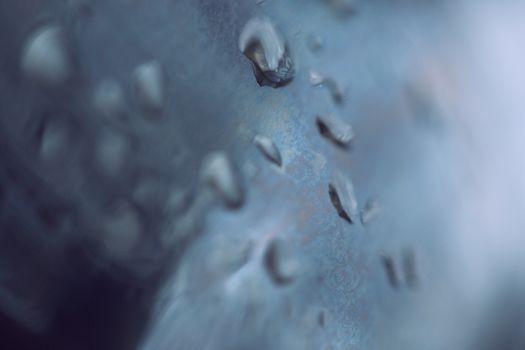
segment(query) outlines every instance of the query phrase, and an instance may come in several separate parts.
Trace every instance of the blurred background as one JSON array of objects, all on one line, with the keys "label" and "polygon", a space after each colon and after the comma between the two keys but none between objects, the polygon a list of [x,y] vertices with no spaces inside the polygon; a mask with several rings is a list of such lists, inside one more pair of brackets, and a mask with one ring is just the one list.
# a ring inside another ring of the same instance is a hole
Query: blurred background
[{"label": "blurred background", "polygon": [[128,349],[157,350],[312,349],[525,350],[525,236],[525,139],[525,4],[519,0],[492,0],[0,0],[0,349]]}]

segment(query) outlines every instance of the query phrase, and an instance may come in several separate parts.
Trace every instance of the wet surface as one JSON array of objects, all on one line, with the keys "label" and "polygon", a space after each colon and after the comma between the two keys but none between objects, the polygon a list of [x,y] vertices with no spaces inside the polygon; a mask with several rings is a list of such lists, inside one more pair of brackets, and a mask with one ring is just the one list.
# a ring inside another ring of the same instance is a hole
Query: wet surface
[{"label": "wet surface", "polygon": [[[20,346],[36,348],[43,343],[69,349],[321,349],[382,349],[415,348],[429,341],[437,349],[457,346],[456,337],[435,339],[429,329],[449,330],[443,325],[465,298],[447,243],[452,234],[449,208],[457,174],[440,166],[454,158],[453,149],[432,126],[423,130],[414,123],[414,114],[428,114],[407,106],[407,89],[419,74],[420,59],[437,48],[450,29],[446,2],[328,1],[206,1],[174,0],[146,1],[64,1],[4,0],[0,5],[0,71],[7,73],[0,78],[2,179],[10,209],[2,211],[2,246],[17,247],[17,254],[0,254],[0,267],[29,263],[42,269],[23,268],[13,283],[0,272],[0,304],[6,314],[28,329],[52,329],[49,334]],[[264,56],[272,76],[261,61],[255,64],[272,87],[258,83],[238,41],[247,22],[258,16],[270,18],[282,36],[281,51],[274,63],[265,51],[250,55],[253,62]],[[335,171],[353,180],[355,203],[339,203],[354,225],[337,216],[328,188]],[[49,239],[41,234],[46,220],[32,209],[42,202],[44,207],[65,207],[72,223],[50,225],[60,227],[67,239]],[[37,163],[37,157],[51,158],[72,144],[73,156],[57,172]],[[87,332],[84,322],[70,322],[72,329],[55,330],[54,326],[85,318],[88,325],[105,319],[105,309],[116,317]],[[64,311],[58,306],[61,295],[82,300],[78,309]],[[382,213],[369,220],[367,215],[376,209],[365,204],[369,198],[380,198]],[[64,125],[42,122],[49,111],[68,118]],[[289,69],[279,71],[283,54],[293,61],[293,81]],[[45,125],[37,143],[28,139],[35,125]],[[340,119],[342,127],[318,122],[321,115]],[[282,254],[273,244],[282,240],[293,249]],[[437,320],[427,317],[438,309],[448,314]],[[245,129],[267,138],[254,143]],[[310,71],[322,72],[322,77],[311,83]],[[6,306],[15,296],[21,298],[13,309]],[[17,329],[13,342],[27,336]],[[32,303],[45,306],[43,310],[31,308]],[[65,36],[60,39],[55,28],[61,28]],[[43,51],[51,60],[38,60]],[[80,267],[67,267],[78,259]],[[44,317],[56,314],[57,322]],[[69,283],[49,283],[63,279]]]}]

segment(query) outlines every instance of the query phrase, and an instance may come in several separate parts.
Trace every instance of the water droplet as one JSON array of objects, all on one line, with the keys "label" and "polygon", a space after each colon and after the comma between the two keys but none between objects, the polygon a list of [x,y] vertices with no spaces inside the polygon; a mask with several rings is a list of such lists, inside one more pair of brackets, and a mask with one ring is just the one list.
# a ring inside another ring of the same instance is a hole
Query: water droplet
[{"label": "water droplet", "polygon": [[124,135],[108,129],[103,129],[99,136],[96,147],[96,158],[103,171],[112,176],[116,176],[122,169],[126,161],[129,151],[130,144]]},{"label": "water droplet", "polygon": [[55,121],[48,121],[44,127],[41,137],[40,144],[40,157],[47,162],[54,162],[63,159],[64,155],[70,147],[69,141],[69,130],[65,124]]},{"label": "water droplet", "polygon": [[159,114],[163,107],[164,101],[164,80],[162,67],[158,61],[151,61],[137,67],[135,71],[135,88],[137,101],[140,108],[147,114]]},{"label": "water droplet", "polygon": [[321,134],[333,142],[337,145],[343,148],[348,148],[350,144],[354,137],[354,133],[351,126],[340,119],[332,115],[328,116],[316,116],[316,124]]},{"label": "water droplet", "polygon": [[185,189],[176,189],[171,192],[166,202],[166,209],[168,213],[173,214],[179,214],[184,212],[189,209],[192,203],[193,198],[191,192]]},{"label": "water droplet", "polygon": [[338,83],[333,79],[325,76],[319,72],[313,69],[311,69],[308,74],[308,79],[311,85],[315,87],[322,86],[326,87],[329,91],[332,98],[335,103],[341,105],[344,101],[344,94],[342,89]]},{"label": "water droplet", "polygon": [[327,78],[325,77],[322,83],[322,85],[326,87],[329,91],[330,94],[332,98],[335,103],[341,105],[344,101],[344,93],[341,87],[337,81],[335,79],[331,78]]},{"label": "water droplet", "polygon": [[286,44],[283,37],[276,29],[271,21],[265,18],[253,18],[246,23],[240,35],[239,42],[239,48],[251,62],[258,84],[262,86],[266,85],[276,88],[284,85],[292,80],[295,74],[294,64],[290,55]]},{"label": "water droplet", "polygon": [[418,279],[416,267],[416,260],[415,253],[413,249],[408,248],[403,251],[403,268],[406,282],[408,287],[412,289],[416,288],[418,283]]},{"label": "water droplet", "polygon": [[222,151],[218,151],[209,155],[204,161],[202,169],[202,177],[203,181],[213,188],[227,206],[234,208],[238,207],[243,204],[244,194],[236,172],[232,165],[230,160],[226,153]]},{"label": "water droplet", "polygon": [[93,98],[95,107],[107,118],[117,118],[122,117],[125,113],[125,100],[123,90],[118,82],[112,79],[105,79],[97,85]]},{"label": "water droplet", "polygon": [[392,288],[397,288],[399,284],[397,272],[394,261],[392,257],[387,255],[382,255],[381,258],[383,267],[385,271],[387,279],[389,283]]},{"label": "water droplet", "polygon": [[71,71],[71,65],[69,53],[66,48],[62,30],[58,26],[49,25],[35,31],[27,40],[23,50],[21,66],[23,71],[27,76],[35,81],[46,85],[53,86],[64,83],[70,75]]},{"label": "water droplet", "polygon": [[215,274],[229,273],[237,271],[249,261],[254,246],[250,240],[242,239],[234,239],[223,237],[219,237],[214,243],[207,260],[208,269],[217,273]]},{"label": "water droplet", "polygon": [[132,206],[125,202],[120,202],[112,209],[110,213],[105,219],[103,225],[103,230],[102,243],[104,251],[109,257],[118,260],[122,260],[128,258],[141,237],[142,230],[138,215]]},{"label": "water droplet", "polygon": [[308,76],[310,84],[313,86],[319,86],[323,83],[325,79],[323,75],[322,75],[317,71],[312,69],[312,70],[309,71],[309,76]]},{"label": "water droplet", "polygon": [[369,199],[365,204],[361,212],[361,224],[366,225],[376,218],[377,216],[381,214],[382,210],[381,206],[379,204],[376,200],[372,199]]},{"label": "water droplet", "polygon": [[321,309],[318,314],[317,320],[319,325],[319,326],[324,327],[326,326],[327,318],[327,312],[325,309]]},{"label": "water droplet", "polygon": [[298,263],[291,255],[291,250],[288,243],[279,238],[275,238],[268,244],[263,258],[265,267],[270,277],[275,284],[280,285],[286,285],[290,283],[295,279],[298,272]]},{"label": "water droplet", "polygon": [[307,41],[307,45],[311,52],[315,53],[319,52],[323,49],[324,43],[324,41],[322,37],[318,35],[314,34],[309,34],[306,39]]},{"label": "water droplet", "polygon": [[353,185],[349,179],[343,175],[340,171],[335,171],[329,184],[329,195],[333,205],[338,212],[339,216],[347,220],[351,223],[355,223],[358,213],[356,196],[355,198]]},{"label": "water droplet", "polygon": [[262,135],[258,135],[254,137],[253,142],[257,147],[266,157],[268,159],[280,167],[282,164],[282,158],[279,150],[275,144],[272,140]]},{"label": "water droplet", "polygon": [[324,0],[329,6],[337,15],[341,17],[346,18],[354,14],[356,5],[356,0]]}]

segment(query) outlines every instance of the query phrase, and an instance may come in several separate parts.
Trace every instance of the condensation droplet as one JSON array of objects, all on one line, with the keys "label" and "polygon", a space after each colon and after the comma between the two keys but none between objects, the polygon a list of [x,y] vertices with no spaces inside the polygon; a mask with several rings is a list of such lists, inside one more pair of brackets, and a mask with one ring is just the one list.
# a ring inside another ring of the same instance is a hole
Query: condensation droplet
[{"label": "condensation droplet", "polygon": [[336,14],[341,17],[346,18],[354,14],[356,5],[356,0],[323,0],[335,13]]},{"label": "condensation droplet", "polygon": [[234,208],[241,206],[244,199],[244,194],[237,174],[227,154],[222,151],[217,151],[212,153],[204,160],[202,170],[202,177],[203,181],[216,191],[216,192],[227,206]]},{"label": "condensation droplet", "polygon": [[315,53],[319,52],[323,49],[324,43],[324,41],[322,37],[318,35],[314,34],[311,34],[307,36],[306,41],[307,45],[311,52]]},{"label": "condensation droplet", "polygon": [[101,236],[104,253],[110,258],[118,260],[122,260],[128,258],[141,237],[141,224],[138,215],[132,206],[125,202],[122,202],[117,204],[105,219],[103,225],[103,236]]},{"label": "condensation droplet", "polygon": [[135,73],[135,91],[138,104],[144,113],[151,114],[159,114],[163,107],[164,101],[164,83],[163,70],[159,62],[155,61],[151,61],[146,63],[145,63],[136,68]]},{"label": "condensation droplet", "polygon": [[382,211],[381,207],[377,201],[373,199],[369,199],[365,204],[361,212],[361,222],[364,226],[368,224],[378,216],[380,215]]},{"label": "condensation droplet", "polygon": [[316,117],[316,124],[321,134],[322,135],[333,142],[337,145],[343,148],[348,148],[350,144],[354,137],[354,133],[351,125],[346,123],[339,118],[332,115],[328,116],[320,116],[320,115]]},{"label": "condensation droplet", "polygon": [[129,151],[130,144],[126,137],[119,133],[108,129],[104,129],[99,136],[96,147],[96,158],[103,171],[110,176],[116,176],[122,169],[126,161]]},{"label": "condensation droplet", "polygon": [[276,88],[284,85],[292,80],[295,74],[295,67],[284,39],[274,26],[272,22],[265,18],[253,18],[246,23],[242,30],[239,39],[239,48],[251,62],[258,84],[262,86],[266,85]]},{"label": "condensation droplet", "polygon": [[323,80],[322,85],[327,88],[333,100],[336,104],[343,104],[344,100],[344,94],[343,90],[339,84],[335,79],[327,77],[326,76]]},{"label": "condensation droplet", "polygon": [[312,69],[309,72],[308,78],[311,85],[314,86],[318,86],[322,85],[325,79],[323,75],[317,71]]},{"label": "condensation droplet", "polygon": [[280,285],[286,285],[292,282],[297,276],[299,266],[297,260],[292,257],[292,253],[288,243],[279,238],[274,238],[268,245],[264,254],[264,265],[270,277],[275,284]]},{"label": "condensation droplet", "polygon": [[253,142],[257,147],[265,156],[268,159],[280,167],[282,164],[282,159],[281,154],[279,150],[273,141],[267,137],[260,135],[254,137]]},{"label": "condensation droplet", "polygon": [[416,266],[416,258],[414,250],[410,248],[406,248],[403,252],[402,258],[403,264],[403,268],[405,277],[405,281],[408,287],[412,289],[416,288],[418,284],[418,278]]},{"label": "condensation droplet", "polygon": [[69,131],[66,125],[63,124],[56,121],[48,121],[42,131],[40,142],[40,157],[47,162],[52,162],[61,160],[70,147],[69,142]]},{"label": "condensation droplet", "polygon": [[355,223],[358,213],[357,199],[356,199],[352,182],[339,171],[335,171],[329,184],[329,195],[332,203],[337,211],[339,216],[347,220],[351,223]]},{"label": "condensation droplet", "polygon": [[324,308],[319,311],[317,319],[319,326],[324,327],[326,326],[327,320],[327,312]]},{"label": "condensation droplet", "polygon": [[382,264],[386,274],[386,276],[390,286],[394,289],[398,287],[399,283],[398,275],[397,272],[394,261],[392,257],[387,255],[382,255],[381,258]]},{"label": "condensation droplet", "polygon": [[71,65],[69,53],[65,45],[65,41],[62,30],[58,27],[53,25],[49,25],[35,31],[27,40],[23,50],[21,66],[25,75],[37,82],[51,86],[55,86],[64,83],[69,77],[71,73]]},{"label": "condensation droplet", "polygon": [[94,104],[98,111],[108,118],[117,118],[122,117],[125,113],[125,101],[123,89],[118,82],[112,79],[106,79],[99,83],[95,90],[93,100],[94,98]]},{"label": "condensation droplet", "polygon": [[177,189],[172,191],[171,191],[166,202],[166,211],[171,215],[180,214],[188,210],[192,203],[193,198],[190,190],[184,189]]}]

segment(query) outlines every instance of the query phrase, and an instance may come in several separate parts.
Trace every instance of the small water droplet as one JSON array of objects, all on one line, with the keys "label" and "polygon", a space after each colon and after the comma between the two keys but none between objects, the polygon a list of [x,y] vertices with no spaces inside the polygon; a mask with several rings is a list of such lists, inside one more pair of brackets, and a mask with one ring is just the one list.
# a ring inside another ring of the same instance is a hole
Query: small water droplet
[{"label": "small water droplet", "polygon": [[284,39],[275,27],[271,21],[265,18],[253,18],[246,23],[242,30],[239,39],[239,48],[251,62],[258,84],[262,86],[266,85],[276,88],[284,85],[292,80],[295,74],[294,64]]},{"label": "small water droplet", "polygon": [[355,13],[356,1],[357,0],[324,0],[333,11],[339,16],[343,18],[347,18]]},{"label": "small water droplet", "polygon": [[312,69],[309,72],[309,76],[308,76],[310,84],[313,86],[318,86],[322,85],[325,79],[323,75],[317,71]]},{"label": "small water droplet", "polygon": [[373,199],[369,199],[365,204],[361,212],[361,222],[364,226],[368,224],[378,216],[380,215],[382,211],[381,207],[377,201]]},{"label": "small water droplet", "polygon": [[141,224],[138,215],[132,206],[125,202],[119,202],[111,211],[104,221],[103,226],[102,246],[105,253],[109,257],[118,260],[122,260],[129,257],[140,238],[142,233]]},{"label": "small water droplet", "polygon": [[63,83],[69,78],[71,71],[71,65],[69,52],[66,48],[65,41],[62,30],[58,27],[53,25],[49,25],[35,31],[27,40],[23,50],[21,66],[24,73],[30,78],[39,83],[51,86],[55,86]]},{"label": "small water droplet", "polygon": [[340,105],[343,104],[344,100],[344,93],[341,87],[338,82],[334,79],[325,77],[323,80],[322,85],[326,87],[329,91],[330,94],[332,98],[335,103]]},{"label": "small water droplet", "polygon": [[242,205],[244,198],[244,194],[237,174],[231,163],[230,159],[225,152],[221,151],[211,153],[204,161],[201,174],[203,181],[216,191],[226,205],[232,208],[238,207]]},{"label": "small water droplet", "polygon": [[403,252],[403,266],[405,278],[408,287],[412,289],[416,288],[418,283],[418,279],[416,265],[416,259],[414,250],[410,248],[406,248]]},{"label": "small water droplet", "polygon": [[125,102],[124,93],[119,83],[112,79],[106,79],[99,83],[95,90],[93,99],[95,107],[107,118],[117,118],[122,117],[125,113]]},{"label": "small water droplet", "polygon": [[338,83],[332,78],[326,77],[322,74],[316,70],[311,69],[308,74],[308,79],[311,85],[315,87],[322,86],[327,88],[335,104],[341,105],[344,101],[344,94],[342,89]]},{"label": "small water droplet", "polygon": [[311,34],[307,36],[306,40],[307,45],[311,52],[315,53],[319,52],[323,49],[324,45],[324,41],[322,37],[318,35],[314,34]]},{"label": "small water droplet", "polygon": [[257,147],[266,157],[268,159],[280,167],[282,164],[282,159],[281,154],[279,150],[273,141],[267,137],[260,135],[254,137],[253,142]]},{"label": "small water droplet", "polygon": [[254,246],[250,240],[242,239],[234,239],[223,237],[220,238],[217,238],[213,245],[213,248],[210,252],[207,263],[209,270],[215,271],[219,274],[226,273],[230,273],[238,270],[248,262]]},{"label": "small water droplet", "polygon": [[65,154],[70,149],[69,131],[66,125],[57,121],[50,120],[45,125],[41,135],[40,144],[40,157],[47,162],[53,162],[62,160]]},{"label": "small water droplet", "polygon": [[295,279],[298,272],[298,263],[291,255],[291,249],[288,243],[279,238],[275,238],[268,244],[263,258],[264,260],[264,265],[270,277],[275,284],[280,285],[286,285],[290,283]]},{"label": "small water droplet", "polygon": [[387,255],[382,255],[381,258],[382,264],[386,274],[387,279],[391,287],[395,289],[398,287],[399,283],[398,276],[394,261],[392,257]]},{"label": "small water droplet", "polygon": [[163,107],[164,101],[164,83],[163,70],[159,62],[155,61],[151,61],[146,63],[145,63],[136,68],[135,73],[135,88],[138,104],[144,113],[150,114],[159,114]]},{"label": "small water droplet", "polygon": [[321,134],[322,135],[333,142],[337,145],[343,148],[348,148],[350,144],[354,137],[354,133],[351,125],[346,123],[339,118],[332,115],[328,116],[322,116],[318,115],[316,119],[316,124]]},{"label": "small water droplet", "polygon": [[170,193],[166,202],[166,211],[171,215],[176,214],[180,214],[188,210],[192,203],[193,198],[190,190],[184,189],[176,189]]},{"label": "small water droplet", "polygon": [[358,214],[357,203],[352,182],[339,171],[335,171],[329,184],[329,195],[332,203],[339,215],[341,217],[347,220],[351,223],[355,223]]},{"label": "small water droplet", "polygon": [[327,318],[327,312],[325,309],[321,309],[318,314],[318,318],[317,319],[319,326],[324,327],[326,326]]},{"label": "small water droplet", "polygon": [[130,145],[127,139],[124,135],[108,129],[103,129],[99,136],[96,147],[96,158],[103,171],[111,176],[115,176],[122,170],[129,152]]}]

